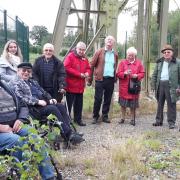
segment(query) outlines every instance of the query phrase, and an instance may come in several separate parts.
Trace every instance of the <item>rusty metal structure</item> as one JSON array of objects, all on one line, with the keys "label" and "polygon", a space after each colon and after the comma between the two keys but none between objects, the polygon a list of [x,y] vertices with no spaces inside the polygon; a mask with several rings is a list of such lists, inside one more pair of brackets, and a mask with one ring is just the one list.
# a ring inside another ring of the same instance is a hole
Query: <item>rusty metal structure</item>
[{"label": "rusty metal structure", "polygon": [[[130,0],[60,0],[60,2],[57,16],[54,29],[52,42],[55,47],[55,54],[58,55],[60,51],[62,45],[65,29],[67,25],[68,16],[75,14],[78,19],[78,25],[75,27],[78,28],[78,34],[70,49],[80,40],[84,41],[87,45],[86,53],[88,53],[92,48],[96,49],[100,47],[103,41],[105,36],[109,34],[113,36],[117,39],[117,32],[118,16],[125,7]],[[150,59],[150,31],[151,25],[150,25],[152,13],[152,6],[153,0],[137,0],[138,6],[138,12],[137,35],[137,42],[136,47],[139,53],[138,55],[143,61],[144,65],[146,69],[146,75],[144,84],[145,90],[148,94],[148,63]],[[167,38],[168,18],[168,14],[169,0],[158,0],[158,21],[159,25],[160,37],[159,50],[166,42]],[[93,37],[89,38],[89,32],[90,28],[93,32]],[[80,3],[83,6],[79,10],[76,5]],[[74,26],[67,26],[70,27]]]}]

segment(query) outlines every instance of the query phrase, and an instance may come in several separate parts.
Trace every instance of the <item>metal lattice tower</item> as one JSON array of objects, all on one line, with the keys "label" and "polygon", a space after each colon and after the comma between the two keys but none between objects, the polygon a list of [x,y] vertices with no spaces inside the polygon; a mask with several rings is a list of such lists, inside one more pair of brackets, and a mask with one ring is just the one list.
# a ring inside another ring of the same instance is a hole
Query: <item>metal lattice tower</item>
[{"label": "metal lattice tower", "polygon": [[[82,9],[78,9],[77,10],[76,5],[74,0],[60,0],[60,3],[56,20],[53,35],[52,43],[54,44],[55,48],[55,55],[59,54],[61,48],[65,30],[67,24],[68,16],[73,13],[76,13],[78,17],[78,23],[77,27],[79,27],[79,35],[76,40],[73,44],[72,46],[81,38],[87,45],[88,46],[86,52],[87,54],[90,49],[91,49],[95,42],[97,42],[100,36],[104,34],[104,36],[108,34],[109,34],[113,35],[116,39],[117,35],[117,21],[119,13],[120,13],[125,6],[127,4],[128,0],[124,0],[120,1],[116,0],[81,0],[82,5]],[[91,40],[89,44],[88,42],[89,36],[89,32],[90,26],[93,30],[93,36],[95,37],[91,38]],[[82,18],[80,18],[79,13],[83,13]],[[90,21],[90,16],[92,17],[92,21]]]}]

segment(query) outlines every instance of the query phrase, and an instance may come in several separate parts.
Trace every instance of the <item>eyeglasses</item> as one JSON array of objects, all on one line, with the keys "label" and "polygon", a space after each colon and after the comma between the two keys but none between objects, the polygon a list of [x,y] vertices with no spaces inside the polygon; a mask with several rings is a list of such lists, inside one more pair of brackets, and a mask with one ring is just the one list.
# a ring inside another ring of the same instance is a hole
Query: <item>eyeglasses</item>
[{"label": "eyeglasses", "polygon": [[170,51],[164,51],[163,54],[170,54],[172,52]]},{"label": "eyeglasses", "polygon": [[53,50],[51,49],[46,49],[43,51],[48,52],[53,52]]},{"label": "eyeglasses", "polygon": [[29,69],[22,68],[22,72],[25,72],[23,73],[28,72],[26,73],[31,73],[32,71],[33,70]]}]

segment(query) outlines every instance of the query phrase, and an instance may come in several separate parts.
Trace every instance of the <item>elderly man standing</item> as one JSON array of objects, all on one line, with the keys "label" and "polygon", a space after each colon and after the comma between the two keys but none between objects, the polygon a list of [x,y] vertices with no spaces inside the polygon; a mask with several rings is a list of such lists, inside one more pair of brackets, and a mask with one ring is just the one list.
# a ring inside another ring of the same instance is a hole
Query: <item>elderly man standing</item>
[{"label": "elderly man standing", "polygon": [[174,50],[171,45],[165,45],[161,51],[163,55],[163,57],[162,57],[156,61],[156,64],[155,69],[152,76],[151,86],[152,90],[155,90],[155,93],[157,100],[158,105],[156,117],[156,122],[152,124],[154,125],[152,126],[162,126],[163,124],[163,112],[165,100],[167,101],[167,120],[169,125],[169,129],[173,129],[175,128],[176,116],[176,102],[178,98],[178,95],[176,91],[180,84],[180,61],[176,58],[174,56]]},{"label": "elderly man standing", "polygon": [[94,72],[95,84],[95,91],[93,113],[93,124],[97,123],[99,117],[99,113],[102,102],[102,98],[104,97],[103,101],[102,114],[102,118],[103,122],[108,123],[110,123],[110,120],[108,119],[108,115],[112,96],[114,88],[116,70],[118,61],[118,55],[114,50],[113,48],[115,44],[115,40],[113,36],[107,36],[105,39],[105,47],[98,50],[93,57],[91,63],[90,62],[91,68],[91,76],[88,81],[89,81],[89,85],[91,85],[93,78],[93,74]]},{"label": "elderly man standing", "polygon": [[[48,92],[51,96],[59,101],[60,101],[62,97],[59,97],[66,91],[64,90],[65,86],[65,71],[63,63],[56,57],[54,55],[54,47],[52,44],[48,43],[46,43],[43,47],[43,55],[37,58],[33,66],[33,78],[38,81],[38,82],[43,89]],[[58,93],[59,91],[60,93],[60,94]]]},{"label": "elderly man standing", "polygon": [[88,60],[85,56],[86,45],[82,42],[78,42],[75,49],[71,52],[68,55],[65,59],[64,64],[67,75],[66,80],[67,86],[66,90],[67,92],[66,94],[69,113],[71,113],[72,106],[73,106],[74,114],[74,121],[80,126],[85,126],[86,124],[82,122],[82,118],[83,98],[83,94],[85,86],[85,79],[89,76],[90,72],[90,66]]}]

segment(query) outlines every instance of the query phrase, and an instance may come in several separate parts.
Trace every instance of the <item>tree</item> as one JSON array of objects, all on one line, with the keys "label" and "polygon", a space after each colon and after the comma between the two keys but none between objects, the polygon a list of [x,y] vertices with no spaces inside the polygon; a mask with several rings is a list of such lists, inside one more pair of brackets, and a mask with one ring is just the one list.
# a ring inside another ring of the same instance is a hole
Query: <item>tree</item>
[{"label": "tree", "polygon": [[43,45],[42,43],[44,38],[48,36],[49,34],[47,28],[44,26],[39,26],[35,25],[37,26],[33,26],[32,31],[30,31],[30,38],[34,41],[33,45],[37,45],[41,46]]}]

